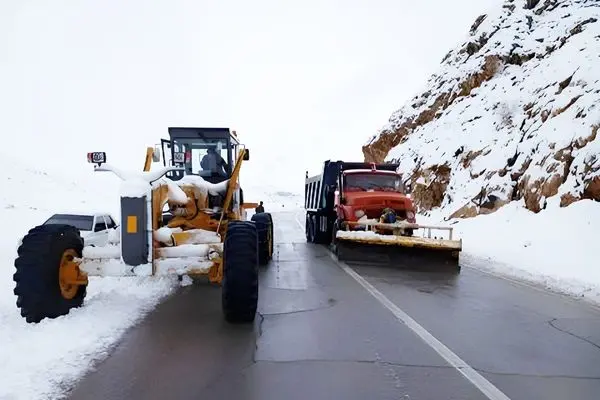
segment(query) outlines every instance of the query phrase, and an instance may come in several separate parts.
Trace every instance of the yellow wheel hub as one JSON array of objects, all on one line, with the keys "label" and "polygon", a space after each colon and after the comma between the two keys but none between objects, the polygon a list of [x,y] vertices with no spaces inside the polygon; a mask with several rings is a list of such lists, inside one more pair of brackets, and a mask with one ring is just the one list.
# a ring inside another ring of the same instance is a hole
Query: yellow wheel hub
[{"label": "yellow wheel hub", "polygon": [[66,249],[61,258],[59,269],[59,284],[62,296],[66,299],[73,299],[77,293],[80,286],[88,284],[87,276],[80,271],[78,263],[75,260],[78,256],[77,252],[73,249]]}]

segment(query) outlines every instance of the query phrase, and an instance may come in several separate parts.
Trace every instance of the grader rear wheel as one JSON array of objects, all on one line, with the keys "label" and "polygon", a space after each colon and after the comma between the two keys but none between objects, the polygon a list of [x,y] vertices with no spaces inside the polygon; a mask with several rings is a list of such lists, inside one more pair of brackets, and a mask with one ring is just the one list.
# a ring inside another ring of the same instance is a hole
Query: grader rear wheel
[{"label": "grader rear wheel", "polygon": [[17,305],[21,310],[21,315],[30,323],[36,323],[46,318],[55,318],[67,314],[73,308],[81,306],[86,295],[87,285],[87,278],[82,276],[77,265],[74,261],[74,257],[81,257],[83,246],[83,241],[76,228],[68,225],[41,225],[30,230],[24,238],[18,250],[18,257],[14,263],[16,270],[12,278],[16,282],[14,293],[17,297]]},{"label": "grader rear wheel", "polygon": [[256,224],[250,221],[229,221],[223,251],[222,306],[225,318],[229,323],[252,323],[255,318],[258,301],[258,238]]},{"label": "grader rear wheel", "polygon": [[256,224],[259,244],[259,265],[266,265],[271,260],[273,252],[273,221],[270,213],[259,213],[253,215],[251,219]]}]

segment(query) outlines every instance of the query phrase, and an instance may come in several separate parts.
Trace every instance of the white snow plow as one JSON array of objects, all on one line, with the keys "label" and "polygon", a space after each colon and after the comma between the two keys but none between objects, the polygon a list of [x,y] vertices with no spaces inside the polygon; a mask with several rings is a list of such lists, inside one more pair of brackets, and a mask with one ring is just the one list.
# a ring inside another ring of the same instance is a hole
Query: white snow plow
[{"label": "white snow plow", "polygon": [[462,239],[453,239],[453,228],[444,226],[424,225],[402,221],[391,223],[382,223],[375,220],[364,219],[357,221],[344,221],[335,233],[336,238],[335,249],[338,258],[345,261],[355,261],[392,262],[396,265],[419,269],[438,268],[440,264],[456,268],[461,268],[458,264],[459,254],[462,250]]}]

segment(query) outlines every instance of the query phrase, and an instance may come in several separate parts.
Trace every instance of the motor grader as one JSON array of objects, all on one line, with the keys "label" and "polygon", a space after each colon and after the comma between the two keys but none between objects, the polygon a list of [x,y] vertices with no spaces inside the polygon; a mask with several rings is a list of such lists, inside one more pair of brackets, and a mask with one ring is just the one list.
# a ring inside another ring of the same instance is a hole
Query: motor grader
[{"label": "motor grader", "polygon": [[[239,142],[236,132],[225,128],[169,128],[169,139],[162,139],[161,144],[147,149],[143,171],[125,171],[106,163],[107,157],[103,152],[88,153],[88,162],[95,164],[95,171],[112,172],[122,180],[120,202],[121,224],[104,247],[86,245],[76,227],[63,224],[48,224],[36,226],[22,239],[14,265],[17,270],[14,274],[16,303],[27,322],[36,323],[46,318],[54,318],[67,314],[73,308],[82,306],[86,295],[89,276],[142,276],[187,275],[192,277],[205,276],[211,283],[221,285],[222,308],[226,321],[233,323],[253,323],[258,301],[258,266],[267,264],[273,255],[273,221],[270,213],[257,213],[247,220],[246,209],[256,207],[256,203],[244,203],[239,177],[243,161],[249,160],[249,150]],[[151,170],[152,165],[162,161],[162,166]]]}]

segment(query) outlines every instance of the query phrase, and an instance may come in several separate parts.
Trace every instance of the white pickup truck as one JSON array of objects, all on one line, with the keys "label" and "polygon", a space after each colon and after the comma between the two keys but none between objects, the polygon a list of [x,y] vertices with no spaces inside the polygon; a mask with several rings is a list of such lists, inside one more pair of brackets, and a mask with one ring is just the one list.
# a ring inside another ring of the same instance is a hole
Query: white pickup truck
[{"label": "white pickup truck", "polygon": [[75,213],[71,214],[55,214],[48,219],[44,224],[65,224],[73,226],[79,230],[86,246],[105,246],[108,241],[110,232],[118,227],[114,219],[110,213],[94,213],[86,214]]}]

